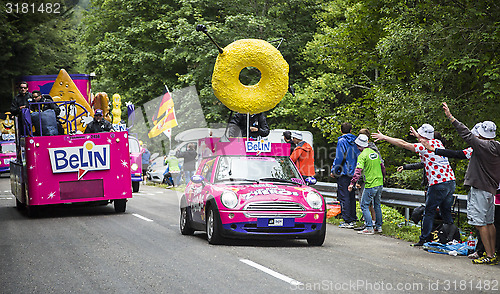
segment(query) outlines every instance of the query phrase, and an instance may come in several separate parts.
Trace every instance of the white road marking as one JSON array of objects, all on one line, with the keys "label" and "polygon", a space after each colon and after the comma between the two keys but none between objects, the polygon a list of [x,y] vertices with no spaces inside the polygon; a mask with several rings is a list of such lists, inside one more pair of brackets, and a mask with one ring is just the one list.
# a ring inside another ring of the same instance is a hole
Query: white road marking
[{"label": "white road marking", "polygon": [[265,267],[250,260],[244,259],[240,259],[240,261],[246,264],[262,271],[274,277],[284,281],[292,285],[303,285],[303,283],[288,277],[270,269]]},{"label": "white road marking", "polygon": [[7,200],[11,200],[15,198],[11,197],[0,197],[0,199]]},{"label": "white road marking", "polygon": [[134,216],[143,220],[150,222],[154,221],[138,214],[131,214]]}]

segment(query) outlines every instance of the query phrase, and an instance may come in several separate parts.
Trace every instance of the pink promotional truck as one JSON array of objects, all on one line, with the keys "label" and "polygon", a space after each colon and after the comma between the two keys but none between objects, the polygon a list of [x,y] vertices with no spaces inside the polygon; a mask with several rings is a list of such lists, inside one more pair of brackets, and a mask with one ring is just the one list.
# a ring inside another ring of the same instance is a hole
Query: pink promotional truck
[{"label": "pink promotional truck", "polygon": [[[41,208],[49,205],[83,203],[104,204],[113,203],[116,212],[125,212],[127,199],[132,198],[128,132],[108,132],[88,134],[48,135],[44,133],[43,120],[31,121],[32,117],[27,110],[16,121],[16,159],[10,162],[11,176],[11,190],[16,198],[16,205],[19,209],[26,208],[28,216],[36,216]],[[75,102],[57,102],[58,106],[67,107]],[[76,121],[61,125],[67,127],[74,123],[72,130],[76,129]],[[42,127],[37,132],[33,130],[37,123]],[[19,119],[23,121],[20,125]]]}]

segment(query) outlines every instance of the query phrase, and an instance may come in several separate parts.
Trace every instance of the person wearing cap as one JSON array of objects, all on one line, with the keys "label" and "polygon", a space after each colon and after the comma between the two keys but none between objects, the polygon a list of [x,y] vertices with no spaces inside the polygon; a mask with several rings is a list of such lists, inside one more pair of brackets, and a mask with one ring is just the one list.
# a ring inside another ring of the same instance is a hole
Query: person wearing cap
[{"label": "person wearing cap", "polygon": [[[178,158],[175,155],[176,152],[174,150],[170,150],[168,155],[169,156],[165,158],[165,165],[167,165],[167,167],[164,174],[165,179],[167,183],[167,188],[175,187],[175,186],[177,182],[177,186],[180,183],[181,171]],[[175,178],[175,181],[172,179]]]},{"label": "person wearing cap", "polygon": [[339,228],[344,228],[353,229],[356,221],[357,221],[356,210],[356,204],[355,191],[349,191],[348,188],[355,170],[357,159],[360,152],[354,143],[356,136],[351,133],[352,128],[352,124],[348,122],[341,123],[342,136],[339,137],[336,148],[336,155],[332,165],[330,176],[337,177],[337,198],[340,203],[341,209],[341,214],[344,222],[339,225]]},{"label": "person wearing cap", "polygon": [[110,122],[104,119],[103,118],[103,112],[101,109],[97,109],[96,111],[95,109],[94,117],[93,121],[88,124],[84,132],[85,133],[92,133],[107,132],[112,131],[112,126]]},{"label": "person wearing cap", "polygon": [[[357,233],[361,234],[372,235],[376,231],[382,233],[382,224],[381,197],[383,186],[383,180],[385,173],[385,169],[380,156],[377,152],[369,147],[368,137],[364,134],[361,134],[356,138],[355,143],[360,152],[361,152],[357,159],[356,169],[347,190],[351,192],[356,183],[361,177],[363,172],[365,176],[365,187],[361,199],[360,204],[365,222],[365,228]],[[374,205],[375,217],[375,231],[374,229],[371,215],[369,207],[373,200]]]},{"label": "person wearing cap", "polygon": [[292,151],[296,148],[296,144],[293,141],[291,137],[291,132],[289,131],[284,131],[283,133],[284,141],[289,144],[290,144],[290,154],[294,152]]},{"label": "person wearing cap", "polygon": [[[439,155],[445,156],[450,158],[465,159],[469,160],[472,156],[473,152],[472,146],[462,150],[454,150],[437,148],[437,149],[429,145],[427,140],[424,139],[419,141],[429,150]],[[499,242],[500,234],[500,202],[495,204],[495,211],[494,224],[496,232],[496,251],[500,251],[500,240]],[[483,256],[483,253],[485,253],[485,248],[480,237],[479,237],[475,252],[467,256],[471,259],[477,259]],[[481,138],[481,137],[478,131],[482,124],[481,122],[475,125],[471,130],[471,132],[475,137]],[[496,194],[499,194],[499,191],[497,190]]]},{"label": "person wearing cap", "polygon": [[290,156],[291,159],[297,167],[300,173],[305,180],[306,177],[315,176],[314,161],[314,153],[313,149],[310,144],[303,140],[302,132],[298,131],[292,131],[291,134],[292,141],[296,144],[296,148],[295,148]]},{"label": "person wearing cap", "polygon": [[[418,153],[422,162],[425,164],[425,170],[428,183],[427,194],[424,213],[419,241],[411,246],[422,246],[428,241],[433,228],[436,209],[438,206],[444,224],[452,224],[453,220],[451,212],[451,208],[453,203],[453,194],[455,190],[455,176],[447,158],[436,154],[428,150],[420,143],[413,144],[400,139],[387,136],[378,131],[378,133],[372,133],[372,137],[377,140],[384,140],[396,146]],[[434,128],[429,124],[424,124],[416,130],[412,127],[409,128],[418,139],[422,137],[428,140],[431,146],[437,148],[442,148],[444,144],[439,140],[434,138]]]},{"label": "person wearing cap", "polygon": [[445,114],[449,119],[459,134],[474,150],[470,159],[465,176],[464,185],[471,186],[467,198],[467,205],[468,223],[476,227],[480,235],[486,251],[486,255],[471,261],[476,264],[498,264],[499,260],[495,252],[496,240],[496,232],[494,224],[494,201],[500,180],[500,142],[495,140],[496,134],[496,124],[491,121],[484,121],[477,130],[479,137],[473,135],[471,131],[462,123],[453,117],[446,103],[442,103],[443,109]]}]

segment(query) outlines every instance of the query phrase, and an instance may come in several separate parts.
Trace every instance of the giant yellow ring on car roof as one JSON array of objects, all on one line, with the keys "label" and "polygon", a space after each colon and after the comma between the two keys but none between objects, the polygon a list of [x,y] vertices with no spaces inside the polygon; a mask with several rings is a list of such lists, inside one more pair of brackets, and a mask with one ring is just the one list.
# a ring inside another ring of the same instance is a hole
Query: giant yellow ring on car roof
[{"label": "giant yellow ring on car roof", "polygon": [[[265,41],[257,39],[243,39],[234,42],[225,47],[222,54],[219,54],[216,61],[212,78],[212,87],[217,98],[226,106],[230,109],[237,112],[254,114],[263,112],[273,108],[279,103],[286,93],[288,89],[288,76],[289,66],[279,51],[273,46]],[[240,71],[247,67],[256,67],[261,73],[261,78],[257,84],[253,85],[245,85],[240,82],[239,77]]]}]

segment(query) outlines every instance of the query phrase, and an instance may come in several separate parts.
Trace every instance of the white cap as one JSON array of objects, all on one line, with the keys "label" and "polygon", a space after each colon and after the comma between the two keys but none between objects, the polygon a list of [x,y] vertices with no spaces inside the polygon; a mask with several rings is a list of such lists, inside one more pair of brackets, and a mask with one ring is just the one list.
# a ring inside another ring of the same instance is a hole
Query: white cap
[{"label": "white cap", "polygon": [[471,129],[471,133],[476,136],[479,136],[478,129],[481,127],[482,123],[480,123],[482,122],[478,123]]},{"label": "white cap", "polygon": [[484,121],[478,129],[478,131],[479,135],[483,137],[488,139],[492,139],[496,137],[496,125],[494,122],[490,121]]},{"label": "white cap", "polygon": [[291,137],[294,138],[301,140],[303,139],[303,137],[302,132],[298,131],[292,131],[291,133]]},{"label": "white cap", "polygon": [[355,144],[361,147],[365,147],[364,148],[368,147],[368,137],[364,134],[360,134],[355,140]]},{"label": "white cap", "polygon": [[169,152],[169,156],[175,156],[176,153],[175,150],[170,150]]},{"label": "white cap", "polygon": [[417,129],[417,133],[421,136],[427,139],[434,139],[434,127],[429,124],[424,124],[419,128]]}]

